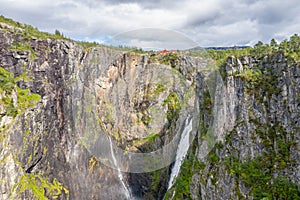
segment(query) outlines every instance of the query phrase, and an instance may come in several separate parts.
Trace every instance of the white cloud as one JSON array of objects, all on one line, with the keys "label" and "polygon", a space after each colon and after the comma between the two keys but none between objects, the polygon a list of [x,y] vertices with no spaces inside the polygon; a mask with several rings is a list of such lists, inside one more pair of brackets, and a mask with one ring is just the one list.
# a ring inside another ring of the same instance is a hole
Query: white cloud
[{"label": "white cloud", "polygon": [[[11,17],[19,21],[31,24],[42,30],[53,32],[56,28],[69,37],[77,39],[90,39],[102,41],[105,38],[119,33],[141,28],[157,28],[175,30],[181,32],[195,40],[202,46],[218,46],[254,44],[259,40],[267,42],[272,38],[280,40],[298,32],[300,28],[300,5],[297,0],[282,1],[276,0],[270,0],[266,1],[262,0],[231,0],[227,1],[217,0],[183,0],[179,1],[163,0],[148,1],[144,0],[66,0],[62,1],[48,0],[41,0],[37,1],[29,0],[0,0],[0,13],[8,17]],[[140,41],[139,44],[146,43],[138,37],[135,42]]]},{"label": "white cloud", "polygon": [[133,31],[124,32],[113,37],[111,39],[110,43],[117,44],[121,44],[129,46],[141,47],[145,49],[189,49],[198,45],[188,37],[182,34],[175,31],[169,30],[165,30],[154,28],[143,28],[145,29],[131,30]]}]

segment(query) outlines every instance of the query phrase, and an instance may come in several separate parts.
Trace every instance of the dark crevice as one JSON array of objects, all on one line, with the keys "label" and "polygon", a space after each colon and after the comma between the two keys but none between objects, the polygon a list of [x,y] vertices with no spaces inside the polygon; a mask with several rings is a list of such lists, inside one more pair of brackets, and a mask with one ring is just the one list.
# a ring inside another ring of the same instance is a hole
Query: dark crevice
[{"label": "dark crevice", "polygon": [[31,173],[34,168],[41,160],[43,156],[41,155],[38,160],[37,160],[28,168],[27,168],[25,172],[27,173]]}]

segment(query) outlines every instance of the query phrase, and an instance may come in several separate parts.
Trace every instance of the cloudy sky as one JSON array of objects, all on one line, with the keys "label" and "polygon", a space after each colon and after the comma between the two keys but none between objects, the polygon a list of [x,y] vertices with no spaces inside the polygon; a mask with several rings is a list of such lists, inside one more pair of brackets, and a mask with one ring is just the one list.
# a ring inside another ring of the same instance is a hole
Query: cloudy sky
[{"label": "cloudy sky", "polygon": [[[259,41],[268,42],[273,38],[279,41],[288,38],[295,33],[300,33],[300,7],[299,0],[191,0],[83,0],[0,0],[0,14],[24,23],[30,24],[44,31],[53,32],[57,29],[69,37],[78,40],[86,40],[91,41],[106,42],[110,41],[113,36],[131,36],[131,40],[127,44],[138,46],[155,46],[160,44],[153,38],[162,37],[161,39],[172,37],[173,41],[180,40],[190,44],[188,40],[194,40],[200,47],[215,46],[252,45]],[[147,37],[142,39],[139,37]]]}]

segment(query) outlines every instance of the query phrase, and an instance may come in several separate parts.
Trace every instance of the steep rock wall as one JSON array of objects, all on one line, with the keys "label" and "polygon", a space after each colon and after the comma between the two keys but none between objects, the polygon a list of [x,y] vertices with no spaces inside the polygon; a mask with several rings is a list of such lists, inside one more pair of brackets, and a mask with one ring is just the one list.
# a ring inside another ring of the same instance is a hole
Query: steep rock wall
[{"label": "steep rock wall", "polygon": [[[202,125],[197,139],[193,144],[181,169],[181,173],[174,187],[169,190],[165,198],[170,199],[245,199],[280,198],[294,199],[299,198],[299,170],[300,166],[299,159],[300,136],[299,132],[300,102],[299,93],[300,69],[299,64],[281,54],[275,54],[258,59],[246,56],[240,58],[230,57],[221,68],[221,72],[225,85],[216,93],[214,105],[215,110],[211,101],[205,101],[205,96],[209,96],[203,82],[198,94],[203,97],[200,106],[202,113]],[[203,157],[203,146],[212,130],[207,128],[212,118],[214,123],[221,121],[222,126],[217,127],[215,138],[217,143],[207,156]]]},{"label": "steep rock wall", "polygon": [[[15,198],[28,199],[39,199],[44,195],[51,198],[57,196],[61,199],[111,199],[124,198],[124,192],[120,190],[121,184],[115,172],[110,168],[103,165],[80,144],[75,135],[72,108],[73,103],[72,95],[78,72],[84,65],[84,59],[88,54],[83,48],[70,41],[46,39],[26,38],[23,34],[16,34],[9,29],[2,29],[0,43],[1,51],[0,66],[6,70],[12,72],[15,78],[23,73],[25,78],[17,81],[16,84],[21,88],[27,88],[33,93],[40,94],[41,99],[34,108],[29,109],[10,120],[2,119],[3,129],[1,133],[1,181],[1,199]],[[39,186],[38,190],[47,190],[44,194],[34,191],[35,184]],[[110,53],[114,57],[110,50],[106,55],[104,49],[101,58],[109,58]],[[86,70],[85,76],[89,75],[90,71]]]}]

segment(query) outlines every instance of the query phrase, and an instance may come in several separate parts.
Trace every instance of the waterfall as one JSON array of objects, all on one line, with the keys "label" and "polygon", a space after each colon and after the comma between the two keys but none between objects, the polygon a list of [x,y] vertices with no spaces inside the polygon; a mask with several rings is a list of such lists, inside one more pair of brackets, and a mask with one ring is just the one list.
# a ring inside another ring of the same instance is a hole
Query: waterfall
[{"label": "waterfall", "polygon": [[114,164],[117,169],[118,175],[118,177],[123,187],[125,193],[126,199],[130,200],[131,198],[132,200],[132,196],[128,186],[125,182],[124,178],[121,171],[119,167],[114,153],[113,146],[110,136],[109,138],[110,144],[110,148],[113,161]]},{"label": "waterfall", "polygon": [[180,140],[178,146],[176,153],[176,159],[173,167],[171,173],[170,178],[168,184],[168,189],[169,189],[173,186],[173,182],[176,177],[178,176],[181,165],[183,160],[186,155],[189,148],[189,135],[192,130],[192,117],[189,121],[189,116],[185,121],[185,126],[183,131],[181,134]]}]

